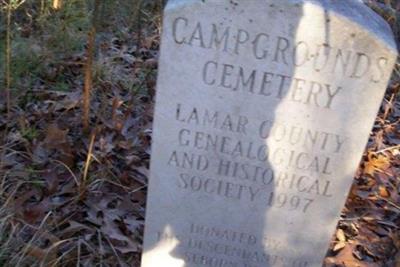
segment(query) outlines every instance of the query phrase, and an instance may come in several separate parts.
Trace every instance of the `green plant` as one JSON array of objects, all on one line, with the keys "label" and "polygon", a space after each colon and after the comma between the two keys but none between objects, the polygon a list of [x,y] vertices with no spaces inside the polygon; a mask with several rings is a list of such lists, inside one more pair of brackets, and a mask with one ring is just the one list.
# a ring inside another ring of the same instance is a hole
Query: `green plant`
[{"label": "green plant", "polygon": [[21,135],[29,141],[33,141],[38,135],[38,131],[37,129],[33,127],[29,127],[29,128],[22,129],[21,134]]}]

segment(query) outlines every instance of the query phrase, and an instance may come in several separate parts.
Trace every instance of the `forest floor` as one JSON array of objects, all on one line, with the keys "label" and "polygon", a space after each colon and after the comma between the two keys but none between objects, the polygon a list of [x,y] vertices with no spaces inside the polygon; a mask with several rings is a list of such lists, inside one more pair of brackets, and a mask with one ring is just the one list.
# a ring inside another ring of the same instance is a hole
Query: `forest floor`
[{"label": "forest floor", "polygon": [[[5,90],[1,90],[0,105],[0,174],[0,266],[139,266],[143,234],[152,129],[152,124],[161,20],[160,8],[153,4],[146,4],[140,12],[140,21],[132,20],[132,13],[137,12],[126,6],[126,1],[116,1],[118,7],[113,10],[106,6],[101,11],[107,22],[99,26],[96,42],[96,55],[93,67],[93,84],[90,108],[90,133],[84,133],[82,126],[82,93],[86,60],[87,36],[90,22],[86,15],[89,7],[83,1],[71,0],[58,10],[27,3],[14,10],[12,25],[12,56],[11,60],[12,80],[12,106],[8,114]],[[325,266],[400,267],[400,76],[397,69],[388,88],[340,220],[325,261]],[[0,27],[0,49],[5,50],[6,25],[2,23]],[[0,73],[4,73],[5,65],[1,63]],[[5,78],[4,74],[0,80],[3,85]],[[0,61],[5,62],[3,52]]]}]

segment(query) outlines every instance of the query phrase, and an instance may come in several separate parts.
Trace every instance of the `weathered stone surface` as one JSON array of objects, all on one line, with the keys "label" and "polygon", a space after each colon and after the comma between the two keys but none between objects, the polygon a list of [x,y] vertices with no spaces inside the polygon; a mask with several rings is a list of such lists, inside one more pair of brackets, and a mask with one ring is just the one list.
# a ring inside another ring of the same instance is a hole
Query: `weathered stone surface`
[{"label": "weathered stone surface", "polygon": [[300,267],[321,265],[367,140],[395,61],[397,49],[388,25],[359,1],[349,0],[338,1],[262,0],[171,0],[166,8],[165,13],[157,92],[150,179],[142,267],[215,266],[255,267],[276,266]]}]

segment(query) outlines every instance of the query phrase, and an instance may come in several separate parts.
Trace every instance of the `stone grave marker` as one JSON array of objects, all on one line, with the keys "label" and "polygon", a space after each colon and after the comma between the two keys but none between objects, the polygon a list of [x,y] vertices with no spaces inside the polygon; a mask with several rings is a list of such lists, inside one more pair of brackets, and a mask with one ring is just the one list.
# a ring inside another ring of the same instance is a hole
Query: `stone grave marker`
[{"label": "stone grave marker", "polygon": [[150,176],[146,216],[142,267],[177,267],[181,266],[246,267],[286,266],[291,267],[321,266],[377,113],[396,59],[397,50],[389,25],[358,0],[247,0],[170,0],[165,10],[158,78]]}]

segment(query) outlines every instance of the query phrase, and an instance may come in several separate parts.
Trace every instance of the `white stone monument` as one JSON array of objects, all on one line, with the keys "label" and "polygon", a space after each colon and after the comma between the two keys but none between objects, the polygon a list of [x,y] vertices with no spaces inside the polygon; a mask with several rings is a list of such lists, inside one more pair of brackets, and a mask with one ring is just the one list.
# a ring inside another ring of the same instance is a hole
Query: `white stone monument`
[{"label": "white stone monument", "polygon": [[223,267],[298,267],[321,266],[362,154],[396,60],[397,50],[390,28],[381,18],[357,0],[170,0],[165,10],[157,91],[150,178],[148,195],[142,267],[191,267],[200,266]]}]

